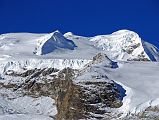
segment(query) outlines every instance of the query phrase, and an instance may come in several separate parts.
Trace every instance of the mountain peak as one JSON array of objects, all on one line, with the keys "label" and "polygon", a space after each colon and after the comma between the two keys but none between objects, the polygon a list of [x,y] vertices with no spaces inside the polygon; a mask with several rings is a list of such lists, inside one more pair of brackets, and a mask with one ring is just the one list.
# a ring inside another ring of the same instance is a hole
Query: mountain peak
[{"label": "mountain peak", "polygon": [[126,29],[123,29],[116,31],[111,34],[116,34],[129,33],[136,33],[136,32]]},{"label": "mountain peak", "polygon": [[58,30],[57,30],[52,33],[62,33]]},{"label": "mountain peak", "polygon": [[90,59],[94,56],[99,53],[104,53],[111,59],[115,61],[119,60],[123,61],[130,60],[137,60],[144,61],[142,60],[155,61],[159,59],[159,57],[157,47],[154,46],[150,44],[144,44],[145,42],[140,38],[138,34],[132,31],[123,29],[125,30],[120,30],[108,35],[100,35],[93,37],[85,37],[72,34],[74,33],[69,32],[64,34],[64,35],[57,30],[51,33],[47,34],[43,34],[23,33],[12,33],[0,35],[0,54],[2,54],[4,60],[5,59],[9,59],[5,56],[17,57],[21,56],[38,57],[37,55],[44,55],[48,54],[49,58],[71,58],[76,59],[80,58],[85,59]]},{"label": "mountain peak", "polygon": [[65,37],[69,37],[75,35],[71,32],[68,32],[64,34]]},{"label": "mountain peak", "polygon": [[38,40],[38,44],[36,48],[34,53],[38,55],[42,55],[50,53],[54,51],[54,50],[61,49],[68,49],[73,50],[76,46],[73,41],[66,39],[59,31],[55,31],[55,32],[48,34],[42,37]]}]

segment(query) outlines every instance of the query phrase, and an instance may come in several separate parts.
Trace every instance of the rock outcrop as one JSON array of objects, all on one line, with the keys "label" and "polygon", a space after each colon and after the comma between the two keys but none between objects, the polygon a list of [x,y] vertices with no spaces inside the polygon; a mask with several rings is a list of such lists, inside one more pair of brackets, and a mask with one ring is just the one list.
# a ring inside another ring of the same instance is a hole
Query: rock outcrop
[{"label": "rock outcrop", "polygon": [[[64,120],[83,119],[87,119],[87,118],[91,119],[95,118],[97,119],[102,118],[104,117],[99,116],[104,114],[108,111],[105,110],[106,107],[115,108],[119,108],[122,104],[121,100],[119,99],[120,97],[120,92],[117,88],[114,81],[98,82],[82,82],[76,83],[74,82],[74,78],[76,75],[78,71],[70,68],[66,68],[60,71],[56,70],[58,69],[51,68],[47,68],[49,69],[37,69],[25,71],[25,72],[20,74],[13,71],[6,75],[17,77],[20,76],[20,77],[24,77],[26,78],[25,82],[19,85],[11,84],[6,85],[1,83],[1,87],[10,88],[10,89],[14,89],[14,91],[21,90],[23,91],[23,95],[26,96],[37,97],[44,96],[48,96],[54,99],[56,102],[58,113],[55,118],[58,120],[66,119]],[[52,78],[48,80],[46,77],[48,74]],[[58,73],[53,75],[53,73],[55,73],[58,71]],[[40,80],[41,78],[41,82],[37,82]]]}]

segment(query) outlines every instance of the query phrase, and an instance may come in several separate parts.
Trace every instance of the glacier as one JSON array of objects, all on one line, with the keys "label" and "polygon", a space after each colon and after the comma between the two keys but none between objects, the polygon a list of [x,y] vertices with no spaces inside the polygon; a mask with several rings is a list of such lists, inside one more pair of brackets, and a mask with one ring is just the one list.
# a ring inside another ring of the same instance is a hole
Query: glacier
[{"label": "glacier", "polygon": [[109,35],[100,35],[93,37],[84,37],[75,35],[71,33],[67,33],[63,35],[58,31],[53,32],[48,34],[43,34],[21,33],[14,33],[4,34],[0,35],[0,53],[1,55],[0,60],[7,59],[15,59],[23,57],[24,58],[41,58],[48,59],[46,58],[57,59],[86,59],[90,60],[92,57],[101,52],[107,54],[107,56],[111,59],[116,61],[139,60],[143,61],[144,60],[157,61],[159,57],[157,47],[151,44],[146,42],[140,38],[138,34],[132,31],[126,30],[120,30],[118,31],[113,33]]},{"label": "glacier", "polygon": [[[159,77],[158,73],[159,69],[159,49],[155,46],[145,41],[136,33],[132,31],[128,30],[120,30],[108,35],[99,35],[92,37],[87,37],[75,35],[70,32],[63,34],[58,31],[50,33],[35,34],[33,33],[12,33],[4,34],[0,35],[0,86],[3,82],[4,85],[15,82],[15,83],[19,84],[19,81],[23,81],[24,78],[7,76],[6,73],[9,71],[14,71],[20,73],[22,73],[28,70],[38,69],[55,68],[59,70],[62,70],[68,67],[80,71],[80,75],[73,81],[74,83],[87,82],[101,82],[109,80],[114,80],[118,84],[122,86],[125,91],[125,95],[122,100],[123,104],[121,107],[114,110],[113,108],[113,112],[121,113],[119,119],[128,119],[127,116],[130,116],[142,114],[147,108],[159,106],[159,95],[158,93]],[[33,119],[42,119],[51,120],[50,116],[54,117],[57,113],[57,107],[55,104],[55,100],[50,97],[35,98],[29,97],[23,97],[21,96],[15,97],[18,93],[12,98],[9,97],[11,100],[6,99],[4,93],[6,93],[6,96],[13,94],[8,90],[0,89],[0,102],[1,100],[0,109],[0,119],[27,119],[27,116]],[[14,114],[12,115],[8,113],[17,111],[18,115]],[[21,105],[17,105],[21,101],[25,102]],[[24,108],[29,102],[28,109]],[[36,106],[36,104],[40,104],[41,107]],[[4,110],[7,114],[3,114]],[[32,110],[34,114],[30,114]],[[40,108],[45,108],[45,112],[43,109]],[[92,75],[94,78],[92,81]],[[16,110],[14,111],[8,111],[10,110]],[[20,110],[20,114],[18,113]]]}]

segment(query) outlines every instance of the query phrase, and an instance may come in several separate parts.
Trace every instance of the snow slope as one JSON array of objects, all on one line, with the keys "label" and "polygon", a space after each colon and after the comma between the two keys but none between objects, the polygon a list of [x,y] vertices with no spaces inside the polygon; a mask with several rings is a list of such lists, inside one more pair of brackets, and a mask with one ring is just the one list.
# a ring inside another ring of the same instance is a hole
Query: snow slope
[{"label": "snow slope", "polygon": [[[159,61],[159,50],[153,45],[142,40],[137,33],[127,30],[121,30],[108,35],[100,35],[93,37],[84,37],[75,35],[69,32],[63,35],[58,31],[52,32],[54,33],[44,34],[18,33],[13,33],[0,35],[0,80],[2,84],[3,82],[4,73],[9,70],[19,71],[37,68],[55,68],[62,69],[66,67],[70,67],[74,69],[82,69],[90,63],[94,64],[93,60],[92,58],[99,53],[106,54],[106,59],[101,63],[95,60],[95,65],[88,70],[89,71],[84,71],[82,75],[77,78],[77,81],[88,78],[87,80],[91,81],[93,76],[95,76],[102,81],[109,78],[122,86],[126,91],[126,95],[123,99],[123,106],[117,110],[122,113],[122,117],[128,114],[137,114],[145,109],[150,106],[154,106],[159,105],[159,95],[158,91],[159,87],[159,73],[158,75],[159,68],[159,64],[156,62],[140,62],[146,60],[155,61]],[[54,116],[57,113],[56,108],[54,105],[54,100],[50,98],[37,98],[39,99],[24,97],[20,97],[13,100],[7,100],[0,94],[0,101],[1,105],[0,110],[0,119],[21,119],[19,118],[27,119],[27,116],[33,119],[35,118],[44,119],[50,119],[50,115]],[[6,113],[14,111],[21,111],[19,115],[2,114],[6,109]],[[118,64],[119,68],[115,67],[116,69],[112,68],[112,63]],[[20,106],[18,103],[21,101],[26,101]],[[30,104],[26,110],[26,102]],[[39,103],[41,107],[35,105]],[[49,110],[51,106],[53,110]],[[134,62],[136,60],[139,62]],[[44,110],[41,108],[45,108]],[[35,113],[32,115],[31,113]]]},{"label": "snow slope", "polygon": [[146,110],[149,107],[154,107],[159,106],[159,91],[158,93],[159,85],[159,63],[157,62],[144,62],[134,61],[122,62],[118,62],[119,67],[115,69],[110,67],[108,67],[108,63],[107,60],[98,63],[96,62],[89,67],[87,65],[87,69],[83,69],[82,74],[78,77],[76,78],[75,82],[89,82],[87,81],[96,82],[101,82],[109,80],[114,80],[118,85],[122,86],[125,91],[125,93],[122,89],[123,98],[122,103],[123,101],[123,105],[119,108],[116,110],[120,113],[120,118],[122,119],[125,117],[133,115],[137,115],[142,112]]},{"label": "snow slope", "polygon": [[[144,40],[141,39],[138,34],[132,31],[126,30],[120,30],[118,31],[113,33],[109,35],[100,35],[93,37],[85,37],[73,35],[73,34],[69,32],[64,35],[65,37],[74,41],[79,47],[87,45],[85,48],[87,48],[87,51],[89,55],[91,50],[92,51],[94,52],[90,54],[96,53],[97,55],[97,51],[99,54],[99,50],[101,52],[107,53],[108,57],[114,60],[136,60],[149,60],[154,61],[158,60],[159,56],[158,57],[158,52],[154,52],[154,51],[158,51],[157,47],[154,46],[149,43],[146,46]],[[150,45],[153,50],[153,51],[147,48],[150,48]],[[85,50],[83,47],[81,48]],[[80,41],[80,43],[77,42]],[[85,42],[88,41],[90,42]],[[85,44],[80,44],[83,43]],[[92,48],[89,47],[91,46]]]},{"label": "snow slope", "polygon": [[48,34],[42,34],[20,33],[14,33],[4,34],[0,35],[0,70],[1,68],[0,74],[7,70],[17,69],[21,70],[26,68],[31,69],[37,67],[37,68],[49,66],[50,67],[55,67],[59,69],[63,69],[65,67],[70,67],[75,69],[79,68],[80,69],[86,64],[91,61],[92,57],[93,57],[99,53],[103,53],[107,55],[110,59],[115,61],[122,60],[120,61],[133,60],[146,60],[159,61],[159,55],[158,51],[159,51],[156,47],[149,43],[145,42],[141,39],[137,33],[127,30],[120,30],[109,35],[100,35],[93,37],[84,37],[75,35],[69,32],[63,35],[58,31],[53,32]]},{"label": "snow slope", "polygon": [[9,114],[5,115],[1,115],[0,118],[2,120],[54,120],[51,118],[46,116],[38,115],[32,115],[18,114]]},{"label": "snow slope", "polygon": [[119,110],[125,113],[125,115],[129,113],[134,114],[136,114],[142,111],[143,111],[150,106],[154,106],[159,105],[159,91],[158,93],[159,85],[159,75],[158,73],[159,69],[159,65],[158,63],[146,62],[129,62],[125,63],[121,63],[122,65],[120,68],[116,69],[107,69],[107,71],[110,71],[107,74],[109,78],[114,80],[118,83],[123,86],[126,91],[126,95],[123,101],[124,104],[123,105]]},{"label": "snow slope", "polygon": [[114,80],[117,84],[122,86],[123,88],[121,89],[125,89],[125,94],[123,90],[121,91],[123,95],[123,101],[122,99],[123,105],[119,108],[117,110],[118,112],[123,114],[120,114],[120,118],[122,119],[125,117],[133,115],[137,115],[142,112],[149,107],[154,107],[159,106],[159,91],[158,93],[159,85],[159,63],[157,62],[140,62],[134,61],[122,62],[118,62],[118,68],[114,69],[107,66],[107,62],[103,60],[103,62],[92,65],[89,70],[88,68],[78,77],[77,78],[75,82],[84,82],[88,81],[95,82],[101,82],[109,80]]},{"label": "snow slope", "polygon": [[159,61],[159,52],[158,48],[151,44],[147,42],[143,41],[142,42],[144,50],[149,56],[149,57],[152,61],[156,61],[154,60]]},{"label": "snow slope", "polygon": [[57,109],[55,103],[55,102],[52,98],[48,97],[44,97],[44,96],[37,98],[35,98],[27,96],[16,96],[19,95],[15,93],[10,90],[5,89],[1,88],[0,91],[0,120],[54,120],[50,117],[54,117],[57,113]]},{"label": "snow slope", "polygon": [[36,48],[35,49],[34,53],[38,55],[42,55],[47,54],[54,51],[54,50],[59,49],[67,49],[74,50],[76,46],[73,42],[73,41],[66,39],[59,31],[55,31],[55,32],[49,34],[42,37],[38,39],[38,43]]},{"label": "snow slope", "polygon": [[[103,49],[104,50],[109,51],[111,53],[115,53],[111,55],[112,57],[110,58],[116,58],[120,60],[134,59],[135,58],[143,51],[145,53],[143,53],[146,57],[147,59],[148,57],[148,56],[144,51],[143,46],[142,48],[141,38],[138,36],[139,35],[131,31],[124,30],[120,30],[120,31],[115,32],[110,35],[97,36],[91,39],[91,41],[95,42],[95,46],[96,46]],[[133,49],[135,48],[132,47],[137,45],[140,45],[138,46],[137,46],[134,51]],[[131,49],[132,51],[131,55],[128,55],[130,54],[126,51],[130,51],[131,53]]]},{"label": "snow slope", "polygon": [[[145,45],[143,40],[141,40],[141,39],[137,33],[127,30],[120,30],[118,31],[113,33],[109,35],[100,35],[93,37],[85,37],[74,35],[71,33],[67,33],[63,36],[59,31],[56,31],[52,33],[46,34],[42,34],[20,33],[14,33],[4,34],[0,35],[0,60],[5,60],[12,59],[16,58],[16,60],[20,58],[41,58],[48,59],[46,58],[57,59],[90,59],[94,56],[99,53],[106,53],[109,58],[115,60],[149,60],[155,61],[158,60],[159,56],[157,52],[158,50],[157,48],[149,43]],[[151,49],[148,48],[153,48]]]}]

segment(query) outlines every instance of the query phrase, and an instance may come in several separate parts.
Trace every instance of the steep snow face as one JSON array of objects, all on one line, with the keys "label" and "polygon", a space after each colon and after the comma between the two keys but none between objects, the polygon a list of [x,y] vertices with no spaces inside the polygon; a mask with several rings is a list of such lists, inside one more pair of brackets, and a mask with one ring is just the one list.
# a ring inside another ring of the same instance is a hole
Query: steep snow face
[{"label": "steep snow face", "polygon": [[[65,38],[59,31],[57,31],[47,34],[40,34],[22,33],[14,33],[4,34],[0,35],[0,53],[3,57],[0,58],[0,59],[4,59],[7,58],[6,55],[13,58],[18,57],[18,58],[23,56],[24,57],[39,57],[36,55],[45,55],[50,53],[57,54],[57,52],[60,53],[65,53],[65,51],[73,50],[77,47],[74,43],[74,42]],[[51,57],[54,57],[52,54]]]},{"label": "steep snow face", "polygon": [[151,44],[147,42],[143,41],[142,42],[144,50],[149,57],[152,61],[159,61],[159,52],[158,48]]},{"label": "steep snow face", "polygon": [[[142,45],[141,39],[138,35],[137,33],[131,31],[125,30],[122,30],[115,32],[109,35],[102,35],[91,38],[90,41],[94,42],[94,45],[99,48],[103,50],[108,52],[109,56],[114,59],[123,60],[141,59],[147,58],[146,59],[150,60],[149,56],[148,56],[144,50],[143,46]],[[152,60],[154,60],[153,58]]]},{"label": "steep snow face", "polygon": [[59,69],[63,69],[65,67],[70,67],[75,69],[79,69],[89,62],[89,60],[81,59],[76,59],[76,57],[71,57],[73,56],[68,53],[77,47],[76,46],[73,41],[66,39],[59,31],[55,31],[55,32],[48,34],[41,34],[21,33],[16,33],[4,34],[0,35],[0,55],[1,53],[0,60],[0,71],[1,73],[7,70],[12,69],[21,70],[25,68],[30,69],[45,67],[55,67]]},{"label": "steep snow face", "polygon": [[[109,35],[100,35],[93,37],[85,37],[74,35],[73,33],[69,32],[63,35],[65,36],[65,37],[74,41],[79,48],[79,49],[77,49],[78,53],[81,53],[82,51],[83,50],[78,51],[81,47],[82,49],[86,50],[89,54],[87,56],[96,54],[102,52],[106,54],[110,59],[117,60],[125,61],[128,60],[147,61],[148,60],[153,61],[157,61],[158,57],[158,52],[154,52],[154,51],[158,51],[156,47],[150,44],[148,44],[146,48],[150,48],[150,45],[153,50],[153,51],[149,49],[146,50],[143,43],[144,43],[143,39],[142,41],[138,34],[132,31],[126,30],[120,30],[118,31],[113,33]],[[85,48],[83,47],[80,46],[85,46]],[[84,51],[83,54],[84,56]],[[85,49],[86,47],[87,49]],[[81,42],[78,42],[79,41]]]},{"label": "steep snow face", "polygon": [[55,32],[48,34],[40,38],[39,38],[37,47],[35,49],[35,54],[40,55],[42,55],[50,53],[57,49],[67,49],[74,50],[76,46],[73,41],[66,39],[59,31],[55,31]]}]

